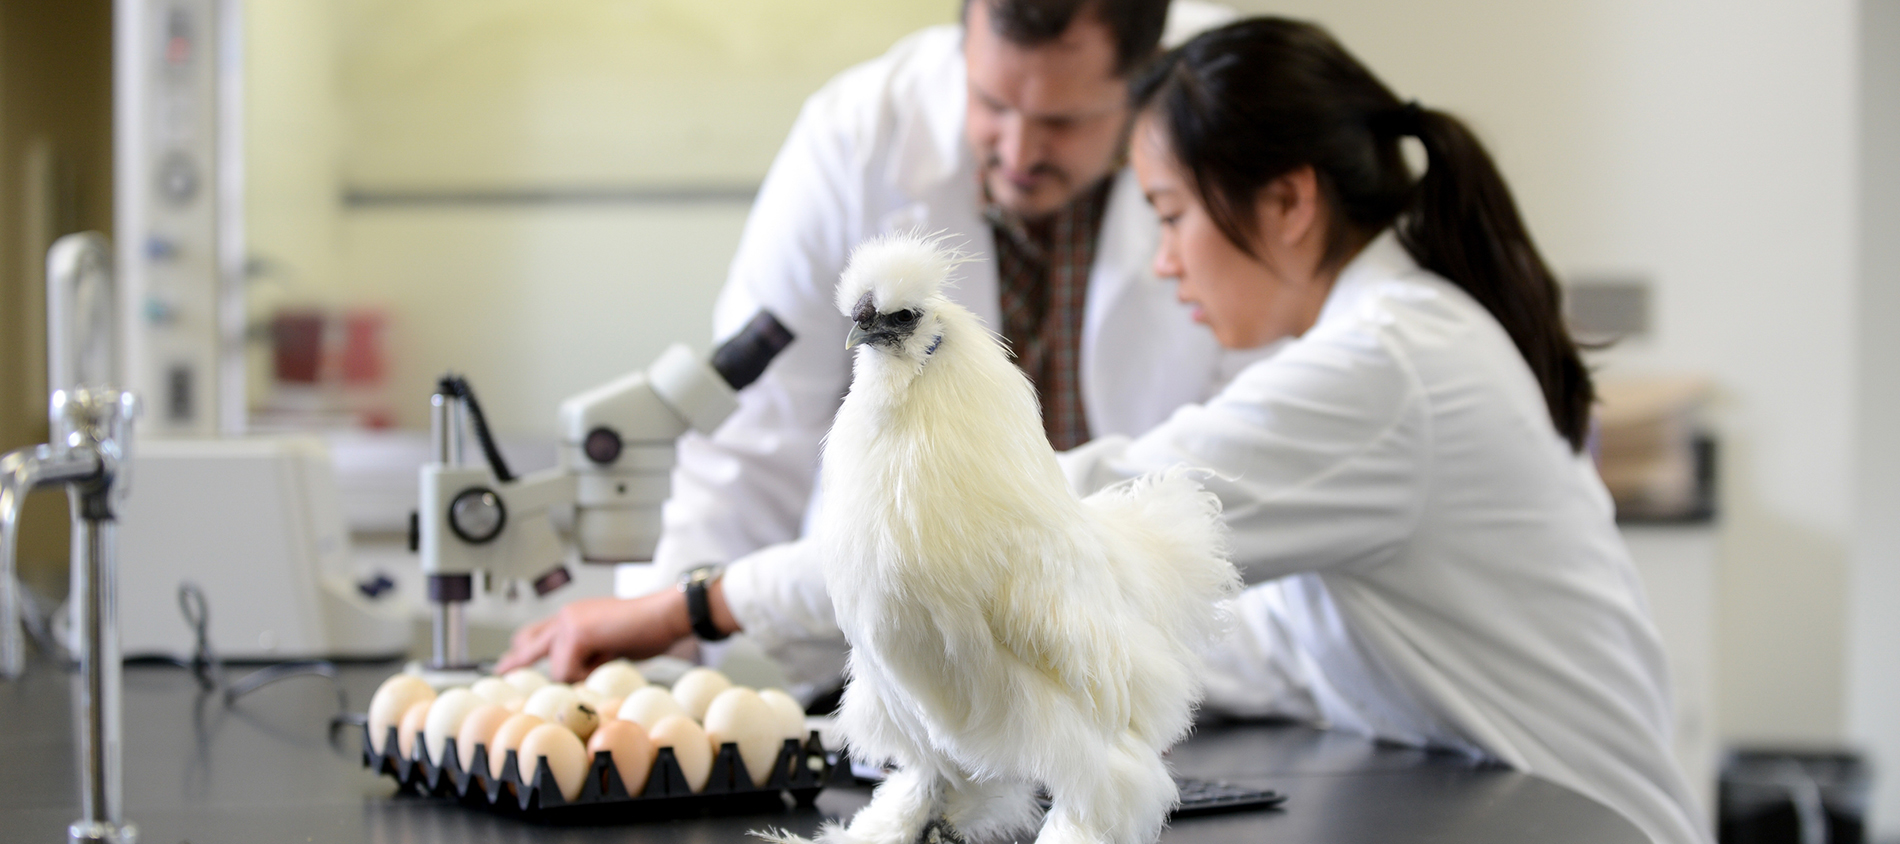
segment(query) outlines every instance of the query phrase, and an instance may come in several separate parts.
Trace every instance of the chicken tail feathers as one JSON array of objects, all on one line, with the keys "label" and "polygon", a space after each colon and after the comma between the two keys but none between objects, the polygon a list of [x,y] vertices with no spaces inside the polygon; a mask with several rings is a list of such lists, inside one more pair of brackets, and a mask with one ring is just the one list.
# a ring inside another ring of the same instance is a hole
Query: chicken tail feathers
[{"label": "chicken tail feathers", "polygon": [[782,828],[771,827],[760,830],[749,830],[746,836],[772,844],[813,844],[810,840]]},{"label": "chicken tail feathers", "polygon": [[1241,580],[1231,561],[1227,529],[1220,519],[1221,502],[1202,486],[1205,470],[1179,466],[1112,485],[1090,496],[1085,502],[1098,513],[1106,531],[1120,540],[1120,547],[1139,551],[1134,556],[1143,561],[1130,572],[1130,593],[1148,606],[1148,617],[1162,621],[1162,627],[1180,647],[1197,654],[1224,636],[1234,623],[1231,601],[1241,589]]}]

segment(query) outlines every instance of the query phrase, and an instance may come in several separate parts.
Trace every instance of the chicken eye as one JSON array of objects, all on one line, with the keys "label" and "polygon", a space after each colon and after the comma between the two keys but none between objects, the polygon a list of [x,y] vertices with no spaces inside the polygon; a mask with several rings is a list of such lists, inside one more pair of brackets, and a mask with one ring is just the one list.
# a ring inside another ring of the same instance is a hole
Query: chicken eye
[{"label": "chicken eye", "polygon": [[918,316],[917,312],[909,309],[905,309],[894,312],[891,316],[896,323],[903,325],[907,325],[913,323],[917,320]]}]

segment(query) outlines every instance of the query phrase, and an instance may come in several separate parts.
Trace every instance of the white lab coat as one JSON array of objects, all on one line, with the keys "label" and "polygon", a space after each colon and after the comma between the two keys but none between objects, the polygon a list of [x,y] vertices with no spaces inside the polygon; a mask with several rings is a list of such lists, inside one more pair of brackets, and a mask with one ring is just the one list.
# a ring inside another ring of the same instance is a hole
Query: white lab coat
[{"label": "white lab coat", "polygon": [[1207,485],[1221,497],[1237,564],[1252,587],[1241,598],[1242,627],[1213,658],[1208,707],[1229,712],[1290,714],[1409,744],[1457,749],[1545,777],[1618,809],[1659,842],[1708,842],[1709,833],[1670,752],[1670,709],[1663,655],[1636,572],[1613,522],[1613,506],[1591,463],[1557,434],[1531,371],[1499,324],[1461,289],[1420,269],[1389,231],[1373,242],[1343,270],[1314,327],[1270,359],[1247,368],[1212,402],[1181,408],[1168,422],[1139,438],[1106,437],[1063,455],[1064,469],[1081,490],[1184,462],[1216,470]]},{"label": "white lab coat", "polygon": [[[843,72],[808,100],[760,189],[715,312],[715,337],[731,336],[760,308],[770,310],[797,338],[740,397],[739,410],[711,437],[683,437],[653,572],[623,567],[618,591],[636,595],[694,565],[732,561],[801,536],[815,487],[821,444],[850,381],[850,358],[843,343],[849,325],[833,303],[833,290],[851,250],[866,239],[891,231],[941,232],[971,258],[958,268],[951,296],[994,328],[1001,327],[992,232],[982,217],[977,167],[963,133],[967,97],[960,26],[940,26],[906,37],[883,56]],[[1224,352],[1173,298],[1173,285],[1150,272],[1158,226],[1129,170],[1116,172],[1088,285],[1079,372],[1087,422],[1093,434],[1136,434],[1151,428],[1184,403],[1206,399],[1251,358]],[[1233,16],[1229,10],[1184,1],[1169,19],[1172,40]]]}]

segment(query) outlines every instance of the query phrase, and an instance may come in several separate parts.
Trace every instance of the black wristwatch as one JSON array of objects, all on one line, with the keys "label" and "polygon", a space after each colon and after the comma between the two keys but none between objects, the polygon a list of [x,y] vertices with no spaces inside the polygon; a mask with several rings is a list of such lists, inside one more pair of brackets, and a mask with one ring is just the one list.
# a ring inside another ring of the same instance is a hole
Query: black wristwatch
[{"label": "black wristwatch", "polygon": [[691,628],[698,638],[708,641],[721,641],[730,635],[719,630],[713,620],[707,591],[710,584],[720,576],[720,567],[712,565],[705,565],[683,572],[677,586],[684,595]]}]

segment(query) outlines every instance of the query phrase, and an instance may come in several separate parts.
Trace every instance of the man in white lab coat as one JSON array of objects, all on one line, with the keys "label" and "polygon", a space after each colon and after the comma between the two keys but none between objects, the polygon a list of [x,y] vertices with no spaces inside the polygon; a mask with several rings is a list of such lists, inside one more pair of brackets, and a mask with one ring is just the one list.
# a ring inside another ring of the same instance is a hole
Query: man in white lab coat
[{"label": "man in white lab coat", "polygon": [[[806,630],[800,619],[830,620],[821,580],[791,551],[814,502],[820,445],[849,383],[848,324],[833,305],[832,290],[853,246],[893,230],[941,233],[969,255],[950,294],[1008,340],[1037,386],[1051,443],[1066,449],[1103,434],[1139,435],[1184,403],[1206,399],[1252,356],[1225,354],[1149,269],[1158,227],[1125,163],[1129,77],[1164,39],[1171,44],[1232,16],[1223,8],[1164,0],[967,0],[962,25],[930,28],[899,41],[886,55],[843,72],[807,101],[760,189],[715,312],[715,336],[735,334],[760,308],[773,313],[797,338],[740,397],[740,409],[713,437],[684,437],[654,570],[624,570],[618,592],[630,598],[576,601],[551,620],[522,628],[502,668],[548,656],[554,674],[571,677],[616,654],[654,652],[696,632],[706,639],[740,627],[782,660],[808,695],[839,679],[843,644],[828,623]],[[676,590],[673,579],[705,564],[723,564],[722,574]]]}]

